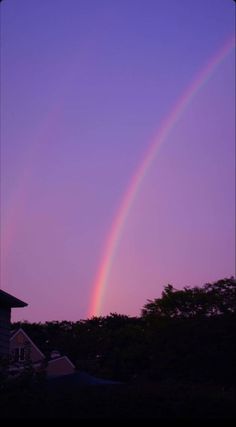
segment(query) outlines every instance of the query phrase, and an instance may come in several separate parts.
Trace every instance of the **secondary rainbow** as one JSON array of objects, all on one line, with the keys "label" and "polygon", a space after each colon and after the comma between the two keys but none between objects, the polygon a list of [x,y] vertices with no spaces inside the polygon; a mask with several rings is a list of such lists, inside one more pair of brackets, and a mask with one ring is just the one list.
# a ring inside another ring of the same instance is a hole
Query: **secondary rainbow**
[{"label": "secondary rainbow", "polygon": [[98,269],[92,289],[92,296],[88,314],[89,317],[94,316],[99,316],[101,312],[101,307],[114,258],[123,230],[135,198],[148,171],[157,154],[159,148],[166,140],[168,136],[195,95],[208,80],[216,68],[223,60],[235,45],[235,38],[233,35],[208,62],[195,77],[177,101],[172,109],[161,125],[153,141],[150,145],[141,163],[136,170],[121,201],[120,205],[113,221],[105,246],[101,263]]}]

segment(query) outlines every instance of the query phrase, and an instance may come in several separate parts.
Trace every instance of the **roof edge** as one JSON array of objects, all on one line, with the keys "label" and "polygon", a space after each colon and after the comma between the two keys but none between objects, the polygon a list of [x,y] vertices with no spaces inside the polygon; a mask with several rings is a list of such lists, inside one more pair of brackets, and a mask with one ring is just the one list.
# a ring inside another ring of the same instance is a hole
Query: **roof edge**
[{"label": "roof edge", "polygon": [[20,307],[24,307],[29,305],[25,302],[6,292],[1,289],[0,290],[0,305],[7,307],[14,307],[12,308]]}]

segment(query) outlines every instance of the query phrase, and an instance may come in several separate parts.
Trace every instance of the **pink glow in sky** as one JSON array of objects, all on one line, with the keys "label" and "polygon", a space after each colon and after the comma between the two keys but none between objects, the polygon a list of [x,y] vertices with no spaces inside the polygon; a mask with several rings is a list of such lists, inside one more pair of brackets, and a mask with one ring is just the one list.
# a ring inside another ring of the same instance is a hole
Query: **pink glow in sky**
[{"label": "pink glow in sky", "polygon": [[[86,317],[93,297],[95,278],[104,255],[104,247],[120,205],[129,184],[161,124],[198,72],[235,32],[235,5],[233,1],[209,0],[169,0],[112,1],[80,0],[37,2],[29,0],[6,0],[1,5],[2,48],[1,117],[1,288],[28,302],[28,308],[13,310],[13,320],[24,319],[31,321],[60,320],[78,320]],[[101,306],[102,316],[114,312],[138,316],[146,300],[160,296],[164,284],[171,283],[177,287],[198,285],[235,274],[235,118],[235,53],[232,49],[219,64],[207,82],[197,93],[161,147],[142,183],[142,187],[132,205],[114,256]]]}]

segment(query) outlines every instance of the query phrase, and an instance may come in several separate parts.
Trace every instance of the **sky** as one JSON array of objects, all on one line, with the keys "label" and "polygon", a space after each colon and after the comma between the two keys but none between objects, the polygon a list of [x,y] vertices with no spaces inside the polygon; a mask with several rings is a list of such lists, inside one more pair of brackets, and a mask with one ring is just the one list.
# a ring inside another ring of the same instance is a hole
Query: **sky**
[{"label": "sky", "polygon": [[96,294],[99,272],[103,264],[108,240],[130,184],[160,128],[193,80],[235,33],[235,2],[230,0],[45,0],[4,0],[1,4],[1,214],[1,288],[28,303],[28,307],[12,309],[12,321],[25,320],[36,322],[85,319],[94,314],[106,315],[116,313],[138,316],[147,299],[159,298],[165,284],[171,283],[177,289],[187,286],[198,286],[235,274],[235,50],[230,48],[188,104],[158,149],[139,186],[121,227],[115,249],[110,255],[109,273],[96,300],[98,312],[91,312],[91,306]]}]

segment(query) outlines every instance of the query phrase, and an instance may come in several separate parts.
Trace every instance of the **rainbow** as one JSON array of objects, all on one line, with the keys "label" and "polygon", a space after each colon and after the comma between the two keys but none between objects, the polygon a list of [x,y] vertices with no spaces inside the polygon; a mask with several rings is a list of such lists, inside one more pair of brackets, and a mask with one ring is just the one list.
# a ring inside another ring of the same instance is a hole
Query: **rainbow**
[{"label": "rainbow", "polygon": [[153,141],[150,145],[141,163],[137,168],[132,178],[122,199],[119,207],[112,224],[105,246],[101,263],[98,269],[94,282],[92,290],[92,296],[88,313],[88,317],[95,316],[99,316],[101,311],[101,307],[115,255],[126,222],[134,201],[140,189],[142,183],[149,169],[157,154],[159,148],[166,140],[172,130],[196,94],[211,76],[216,68],[223,60],[235,45],[235,38],[233,35],[208,62],[195,77],[177,101],[172,109],[161,125]]},{"label": "rainbow", "polygon": [[48,115],[36,132],[28,149],[25,154],[22,169],[15,187],[9,197],[7,204],[6,214],[1,217],[2,225],[1,236],[0,241],[2,250],[1,257],[2,266],[6,264],[6,261],[13,245],[13,243],[19,229],[19,219],[24,211],[29,194],[31,178],[34,167],[34,161],[36,160],[40,147],[50,139],[50,133],[56,123],[61,106],[61,103],[53,105],[53,106]]}]

